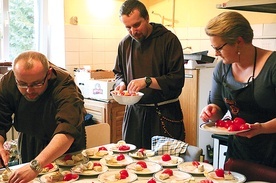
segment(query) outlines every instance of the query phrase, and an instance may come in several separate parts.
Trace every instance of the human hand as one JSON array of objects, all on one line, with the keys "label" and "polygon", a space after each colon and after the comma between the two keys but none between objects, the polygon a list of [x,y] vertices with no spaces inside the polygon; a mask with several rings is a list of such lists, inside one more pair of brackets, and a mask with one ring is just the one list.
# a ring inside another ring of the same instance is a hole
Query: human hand
[{"label": "human hand", "polygon": [[263,129],[262,123],[253,123],[255,124],[250,124],[250,130],[245,132],[238,133],[235,135],[243,137],[251,138],[257,135],[262,133],[262,127]]},{"label": "human hand", "polygon": [[118,91],[123,92],[121,91],[126,90],[126,86],[124,82],[122,82],[117,86],[116,85],[115,90]]},{"label": "human hand", "polygon": [[209,120],[214,121],[215,121],[221,118],[222,114],[221,116],[221,111],[219,107],[217,105],[213,104],[210,104],[206,106],[202,109],[200,116],[200,117],[204,122],[208,122]]},{"label": "human hand", "polygon": [[[0,152],[0,159],[1,157],[5,165],[7,165],[9,161],[10,157],[10,155],[9,151],[5,150],[6,149],[1,149]],[[2,166],[4,166],[3,164]]]},{"label": "human hand", "polygon": [[140,90],[146,87],[145,78],[138,78],[140,79],[135,79],[130,82],[127,87],[127,89],[130,94],[133,93],[139,92]]},{"label": "human hand", "polygon": [[7,182],[10,183],[14,183],[29,182],[36,178],[39,173],[33,170],[29,165],[30,164],[27,164],[22,167],[14,171],[10,177],[9,181]]}]

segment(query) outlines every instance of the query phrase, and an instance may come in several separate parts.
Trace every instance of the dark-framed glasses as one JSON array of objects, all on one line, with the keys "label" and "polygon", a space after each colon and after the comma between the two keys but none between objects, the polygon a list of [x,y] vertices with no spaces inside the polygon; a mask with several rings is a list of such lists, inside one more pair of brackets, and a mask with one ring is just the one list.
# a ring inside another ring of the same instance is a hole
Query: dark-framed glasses
[{"label": "dark-framed glasses", "polygon": [[42,82],[31,84],[27,84],[23,83],[25,84],[18,83],[20,82],[16,79],[16,83],[18,87],[23,89],[32,88],[40,88],[44,86],[46,79],[48,75],[48,72],[47,72],[45,77],[44,78]]},{"label": "dark-framed glasses", "polygon": [[227,42],[225,43],[221,46],[219,47],[215,47],[212,45],[210,45],[214,48],[212,49],[215,49],[216,52],[221,52],[222,49],[224,49],[222,48],[228,44]]}]

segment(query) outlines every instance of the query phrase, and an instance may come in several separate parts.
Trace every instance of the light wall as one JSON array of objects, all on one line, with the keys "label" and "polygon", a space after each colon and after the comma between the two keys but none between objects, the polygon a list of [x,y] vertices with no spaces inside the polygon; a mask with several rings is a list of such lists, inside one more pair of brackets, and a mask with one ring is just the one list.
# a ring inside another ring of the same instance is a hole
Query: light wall
[{"label": "light wall", "polygon": [[[110,70],[113,68],[116,57],[118,43],[127,33],[118,16],[119,9],[124,0],[64,0],[65,31],[66,69],[73,73],[73,68],[78,68],[88,64],[93,69],[99,69]],[[220,4],[224,0],[214,0],[210,1],[202,0],[141,0],[147,6],[150,16],[150,20],[164,25],[178,36],[183,47],[192,46],[191,52],[209,50],[209,55],[214,55],[214,52],[210,45],[208,38],[204,32],[204,27],[208,20],[222,12],[227,10],[216,9],[216,4]],[[276,49],[276,14],[239,11],[249,20],[253,27],[255,34],[254,43],[258,46],[274,50]],[[79,24],[71,25],[70,18],[76,16]],[[97,5],[96,2],[105,2],[104,6]],[[107,5],[114,4],[110,10]],[[175,6],[173,9],[173,2]],[[97,15],[97,10],[99,10]]]}]

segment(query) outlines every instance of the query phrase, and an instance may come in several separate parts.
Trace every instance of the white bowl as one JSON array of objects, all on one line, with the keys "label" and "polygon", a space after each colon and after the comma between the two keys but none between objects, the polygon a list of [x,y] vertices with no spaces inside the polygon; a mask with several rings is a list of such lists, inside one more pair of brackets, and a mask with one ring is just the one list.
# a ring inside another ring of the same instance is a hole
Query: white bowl
[{"label": "white bowl", "polygon": [[[137,95],[133,96],[118,95],[116,91],[112,91],[111,94],[115,101],[116,101],[120,104],[125,105],[132,105],[140,101],[140,100],[144,94],[140,92],[137,92]],[[127,92],[126,90],[122,92]]]}]

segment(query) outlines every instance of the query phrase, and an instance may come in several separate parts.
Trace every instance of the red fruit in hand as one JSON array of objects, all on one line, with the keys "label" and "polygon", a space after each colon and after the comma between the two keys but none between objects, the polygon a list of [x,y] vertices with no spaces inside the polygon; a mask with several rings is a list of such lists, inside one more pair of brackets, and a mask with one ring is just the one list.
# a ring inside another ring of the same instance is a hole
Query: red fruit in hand
[{"label": "red fruit in hand", "polygon": [[243,118],[237,117],[235,117],[233,121],[233,123],[237,125],[238,126],[239,126],[246,123],[246,122]]},{"label": "red fruit in hand", "polygon": [[250,129],[250,125],[246,123],[244,124],[242,124],[239,129],[240,130],[245,130]]},{"label": "red fruit in hand", "polygon": [[64,156],[64,160],[67,161],[68,160],[72,160],[72,155],[70,154],[68,154]]},{"label": "red fruit in hand", "polygon": [[216,176],[219,177],[224,177],[224,170],[222,169],[216,169],[215,172]]},{"label": "red fruit in hand", "polygon": [[173,175],[173,171],[170,169],[166,169],[161,173],[169,174],[167,175],[172,176]]},{"label": "red fruit in hand", "polygon": [[119,154],[116,159],[118,160],[116,161],[120,161],[125,159],[125,156],[123,154]]},{"label": "red fruit in hand", "polygon": [[233,124],[233,121],[229,119],[225,119],[224,122],[224,126],[227,130],[229,126]]},{"label": "red fruit in hand", "polygon": [[161,155],[163,156],[161,157],[163,161],[170,161],[171,160],[171,156],[168,154],[163,154],[165,155]]},{"label": "red fruit in hand", "polygon": [[140,165],[142,168],[147,168],[147,166],[146,162],[142,161],[138,161],[136,164]]},{"label": "red fruit in hand", "polygon": [[237,125],[233,124],[228,127],[228,131],[239,131],[239,129],[240,129]]},{"label": "red fruit in hand", "polygon": [[146,183],[156,183],[155,179],[153,178],[152,178]]},{"label": "red fruit in hand", "polygon": [[215,126],[218,127],[224,127],[225,124],[223,120],[220,119],[216,121]]},{"label": "red fruit in hand", "polygon": [[121,147],[120,145],[118,149],[121,151],[129,150],[130,148],[130,146],[126,145],[121,145]]},{"label": "red fruit in hand", "polygon": [[106,149],[103,145],[102,147],[100,147],[99,146],[98,151],[107,151],[107,147]]}]

